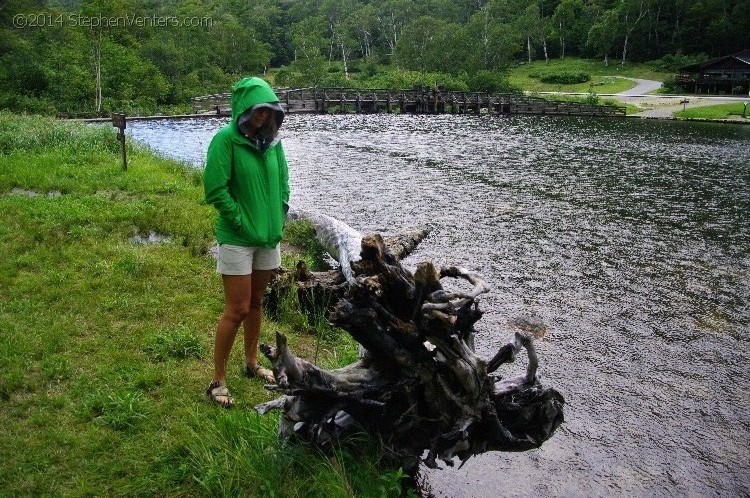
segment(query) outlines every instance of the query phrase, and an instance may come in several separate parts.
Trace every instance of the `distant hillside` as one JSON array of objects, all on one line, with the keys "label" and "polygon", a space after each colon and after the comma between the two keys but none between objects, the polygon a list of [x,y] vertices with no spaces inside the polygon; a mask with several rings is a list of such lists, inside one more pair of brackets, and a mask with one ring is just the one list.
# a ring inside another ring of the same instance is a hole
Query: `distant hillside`
[{"label": "distant hillside", "polygon": [[151,112],[164,108],[185,109],[193,96],[227,90],[240,75],[265,73],[275,67],[283,81],[310,84],[348,84],[354,71],[382,76],[382,84],[399,83],[399,71],[438,75],[440,79],[470,85],[497,86],[503,70],[515,62],[572,57],[604,59],[613,64],[660,59],[668,65],[735,52],[750,46],[750,32],[745,24],[750,17],[750,3],[745,0],[471,0],[298,0],[216,1],[35,0],[8,0],[0,10],[0,108],[50,114],[105,114],[115,109],[130,112]]}]

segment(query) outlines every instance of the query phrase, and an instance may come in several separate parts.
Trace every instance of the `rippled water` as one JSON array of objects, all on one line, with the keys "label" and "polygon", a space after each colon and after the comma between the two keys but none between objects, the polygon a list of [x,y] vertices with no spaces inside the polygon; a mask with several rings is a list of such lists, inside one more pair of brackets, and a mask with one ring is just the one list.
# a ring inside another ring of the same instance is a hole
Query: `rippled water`
[{"label": "rippled water", "polygon": [[[471,460],[462,468],[425,472],[435,495],[460,497],[608,495],[671,496],[750,496],[750,355],[748,348],[750,313],[750,127],[656,121],[534,117],[378,116],[290,116],[282,128],[296,205],[334,215],[363,232],[392,232],[417,225],[429,225],[432,234],[406,262],[410,266],[428,258],[440,263],[457,263],[480,271],[495,288],[483,303],[487,313],[479,325],[478,353],[488,358],[510,338],[506,321],[521,314],[539,314],[549,326],[548,338],[538,343],[543,378],[567,397],[566,422],[542,449],[520,454],[490,453]],[[156,149],[201,166],[210,137],[225,120],[131,123],[130,133]]]}]

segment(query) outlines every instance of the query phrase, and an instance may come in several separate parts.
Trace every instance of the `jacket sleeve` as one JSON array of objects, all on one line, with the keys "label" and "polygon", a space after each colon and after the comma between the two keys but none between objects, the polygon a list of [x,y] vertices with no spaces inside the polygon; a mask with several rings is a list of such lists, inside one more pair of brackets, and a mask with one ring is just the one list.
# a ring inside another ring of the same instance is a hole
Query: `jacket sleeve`
[{"label": "jacket sleeve", "polygon": [[285,215],[288,212],[289,206],[290,191],[288,169],[283,146],[279,143],[278,157],[280,172],[280,188],[282,199],[282,203]]},{"label": "jacket sleeve", "polygon": [[241,230],[241,213],[238,205],[230,193],[229,184],[232,174],[232,145],[230,140],[224,138],[218,133],[212,140],[208,148],[206,164],[204,172],[204,189],[206,201],[214,206],[222,217],[237,231]]}]

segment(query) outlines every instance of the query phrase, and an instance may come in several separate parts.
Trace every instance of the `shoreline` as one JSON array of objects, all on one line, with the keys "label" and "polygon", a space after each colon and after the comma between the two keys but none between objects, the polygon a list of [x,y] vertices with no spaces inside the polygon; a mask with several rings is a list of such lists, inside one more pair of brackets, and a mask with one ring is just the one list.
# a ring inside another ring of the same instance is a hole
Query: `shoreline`
[{"label": "shoreline", "polygon": [[677,121],[692,122],[713,123],[726,124],[743,125],[750,125],[750,117],[746,119],[720,119],[698,118],[689,118],[658,116],[642,116],[637,114],[626,115],[626,118],[635,119],[667,121]]}]

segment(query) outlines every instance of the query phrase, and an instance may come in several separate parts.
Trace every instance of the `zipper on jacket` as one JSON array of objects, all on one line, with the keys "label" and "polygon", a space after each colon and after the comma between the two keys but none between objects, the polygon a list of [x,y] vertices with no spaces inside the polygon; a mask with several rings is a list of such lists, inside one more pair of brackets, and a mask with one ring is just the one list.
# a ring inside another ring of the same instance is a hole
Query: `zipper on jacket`
[{"label": "zipper on jacket", "polygon": [[271,234],[273,219],[272,217],[271,200],[270,184],[269,173],[268,161],[267,159],[270,149],[267,149],[262,155],[262,160],[264,168],[264,176],[265,188],[268,202],[267,203],[267,212],[268,218],[267,236],[266,240],[270,243],[271,239]]}]

